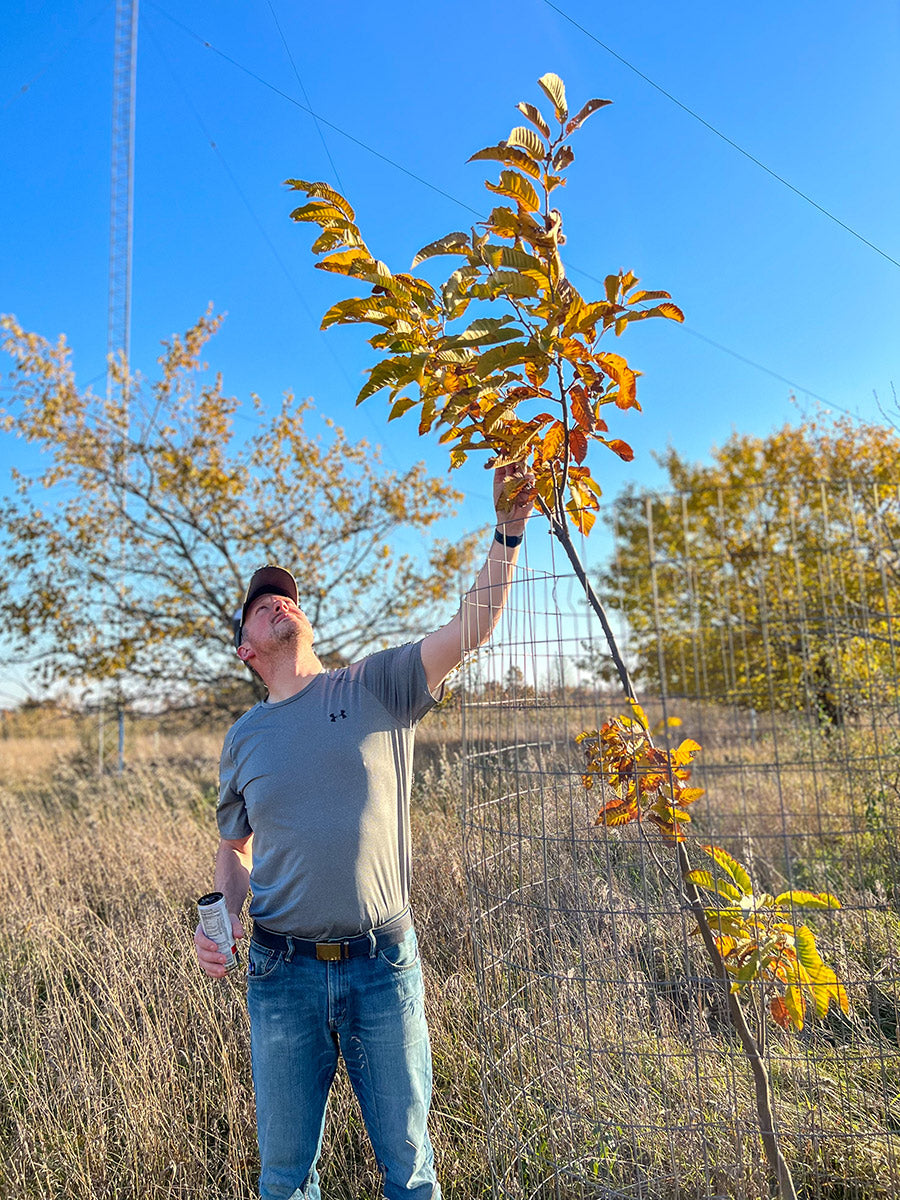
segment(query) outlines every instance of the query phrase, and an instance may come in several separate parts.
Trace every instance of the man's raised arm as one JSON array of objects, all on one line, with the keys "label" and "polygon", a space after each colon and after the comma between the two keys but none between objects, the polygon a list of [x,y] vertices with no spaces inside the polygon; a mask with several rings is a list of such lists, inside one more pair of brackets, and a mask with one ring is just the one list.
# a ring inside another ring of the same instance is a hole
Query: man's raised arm
[{"label": "man's raised arm", "polygon": [[523,473],[519,466],[497,468],[494,474],[494,501],[497,518],[497,529],[486,560],[475,581],[464,597],[459,610],[447,624],[427,636],[422,643],[422,659],[429,690],[436,692],[449,672],[460,664],[462,654],[487,642],[499,621],[506,603],[514,568],[525,527],[525,521],[532,507],[530,486],[504,511],[499,504],[505,483]]}]

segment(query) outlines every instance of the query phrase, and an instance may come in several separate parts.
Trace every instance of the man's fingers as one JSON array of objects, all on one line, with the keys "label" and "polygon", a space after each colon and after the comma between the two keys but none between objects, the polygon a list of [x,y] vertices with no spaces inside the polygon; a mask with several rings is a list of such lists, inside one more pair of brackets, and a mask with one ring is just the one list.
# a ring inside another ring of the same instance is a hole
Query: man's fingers
[{"label": "man's fingers", "polygon": [[203,932],[202,928],[199,924],[195,930],[194,939],[194,944],[198,951],[202,950],[214,952],[218,950],[217,943],[211,939]]}]

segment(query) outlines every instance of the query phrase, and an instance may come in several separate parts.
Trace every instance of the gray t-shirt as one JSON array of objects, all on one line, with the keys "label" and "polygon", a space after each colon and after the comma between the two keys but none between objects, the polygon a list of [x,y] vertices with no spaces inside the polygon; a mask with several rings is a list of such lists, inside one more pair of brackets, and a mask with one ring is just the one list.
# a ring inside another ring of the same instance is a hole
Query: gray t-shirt
[{"label": "gray t-shirt", "polygon": [[278,703],[258,703],[230,727],[221,756],[217,822],[221,837],[230,841],[254,834],[250,916],[272,930],[317,940],[355,935],[385,922],[407,906],[411,873],[409,807],[414,735],[417,722],[436,703],[426,684],[420,642],[374,654],[352,665],[318,675],[298,694]]}]

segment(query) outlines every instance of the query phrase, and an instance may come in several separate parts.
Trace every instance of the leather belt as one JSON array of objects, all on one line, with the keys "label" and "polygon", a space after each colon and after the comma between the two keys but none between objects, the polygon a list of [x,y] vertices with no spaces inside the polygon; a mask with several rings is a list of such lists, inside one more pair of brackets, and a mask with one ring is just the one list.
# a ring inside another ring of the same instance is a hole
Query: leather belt
[{"label": "leather belt", "polygon": [[399,944],[413,924],[411,913],[407,910],[371,931],[347,938],[315,941],[270,930],[254,921],[251,936],[253,941],[265,948],[283,952],[289,959],[294,953],[324,961],[339,961],[353,957],[370,956],[389,946]]}]

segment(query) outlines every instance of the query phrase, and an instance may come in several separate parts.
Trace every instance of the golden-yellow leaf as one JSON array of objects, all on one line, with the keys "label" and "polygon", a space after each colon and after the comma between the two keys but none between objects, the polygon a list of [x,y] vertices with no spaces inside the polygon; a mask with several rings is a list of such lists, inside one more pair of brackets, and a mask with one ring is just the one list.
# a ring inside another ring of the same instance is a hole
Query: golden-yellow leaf
[{"label": "golden-yellow leaf", "polygon": [[541,203],[539,196],[532,184],[524,176],[513,170],[501,171],[499,180],[496,185],[486,182],[485,186],[493,192],[513,199],[528,211],[536,211],[540,209]]},{"label": "golden-yellow leaf", "polygon": [[565,430],[561,422],[557,421],[548,429],[542,440],[542,454],[545,460],[552,461],[557,458],[563,446],[565,438]]},{"label": "golden-yellow leaf", "polygon": [[535,125],[544,137],[550,138],[550,128],[540,111],[534,106],[526,102],[520,102],[516,106],[526,117],[530,121]]},{"label": "golden-yellow leaf", "polygon": [[564,122],[568,115],[568,109],[564,85],[562,79],[552,72],[548,72],[537,81],[539,85],[553,104],[556,117],[560,122]]},{"label": "golden-yellow leaf", "polygon": [[546,152],[545,144],[539,135],[527,127],[517,126],[511,131],[506,140],[509,145],[518,147],[524,150],[533,158],[538,161],[542,160]]}]

